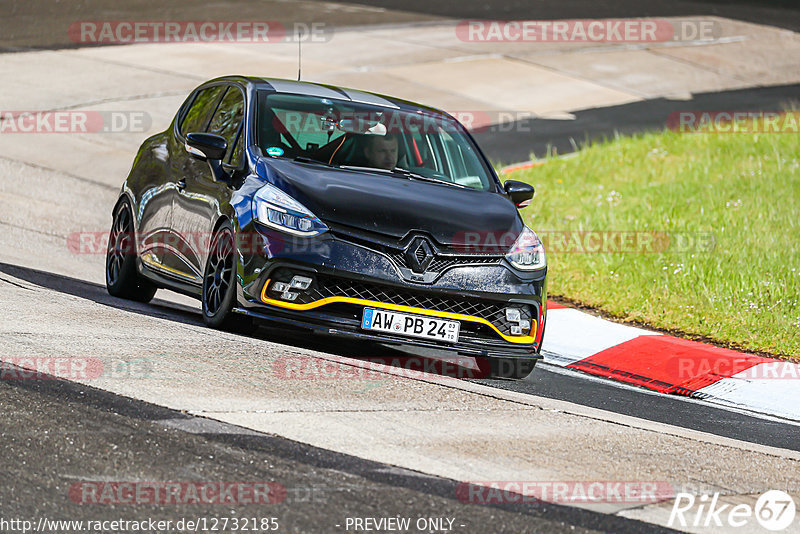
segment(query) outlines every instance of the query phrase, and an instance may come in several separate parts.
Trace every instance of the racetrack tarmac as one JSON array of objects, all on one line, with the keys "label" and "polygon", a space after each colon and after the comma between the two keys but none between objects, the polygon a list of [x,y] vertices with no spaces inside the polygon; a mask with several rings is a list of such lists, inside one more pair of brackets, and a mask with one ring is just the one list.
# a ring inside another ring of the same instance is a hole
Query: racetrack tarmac
[{"label": "racetrack tarmac", "polygon": [[645,100],[633,103],[572,112],[573,120],[534,118],[497,125],[472,133],[476,140],[492,161],[507,164],[522,162],[552,154],[566,154],[593,142],[611,139],[616,135],[631,135],[639,133],[663,131],[671,114],[688,110],[699,112],[705,111],[742,110],[780,111],[794,108],[800,101],[800,84],[789,84],[693,94],[691,101],[662,98]]},{"label": "racetrack tarmac", "polygon": [[[344,372],[309,380],[290,379],[275,370],[283,358],[315,359],[337,367],[359,365],[359,358],[397,354],[396,349],[364,344],[337,344],[332,352],[330,340],[269,328],[251,339],[202,327],[196,309],[164,300],[144,305],[112,298],[98,284],[5,264],[0,265],[0,297],[6,316],[0,329],[4,358],[81,358],[100,362],[106,373],[69,382],[8,377],[0,383],[6,418],[2,428],[7,468],[17,482],[0,490],[5,514],[67,518],[148,517],[178,518],[197,511],[191,506],[73,506],[68,491],[78,481],[276,481],[290,488],[323,487],[330,493],[323,507],[289,502],[276,513],[291,532],[338,531],[327,526],[349,516],[449,514],[465,525],[465,532],[505,531],[546,532],[574,526],[611,532],[635,532],[655,528],[622,520],[623,516],[662,522],[666,503],[558,503],[576,506],[490,509],[474,505],[465,508],[454,496],[459,481],[660,481],[677,491],[722,491],[726,499],[741,503],[772,487],[800,493],[799,454],[784,448],[780,437],[795,434],[798,427],[756,420],[704,406],[540,369],[525,383],[408,378],[381,371],[364,380]],[[710,433],[731,426],[742,426],[744,441]],[[222,515],[222,507],[201,507],[203,516]],[[147,372],[124,373],[135,362]],[[253,514],[246,505],[228,513]]]},{"label": "racetrack tarmac", "polygon": [[[172,521],[223,518],[259,518],[277,518],[280,532],[346,532],[347,518],[411,517],[413,522],[426,517],[451,519],[453,532],[500,532],[562,533],[670,531],[633,520],[555,504],[529,503],[482,505],[463,503],[455,496],[459,482],[325,450],[275,436],[254,433],[232,425],[214,424],[174,411],[66,381],[42,380],[0,380],[0,408],[5,416],[2,431],[3,451],[0,468],[7,480],[0,488],[3,519],[17,518],[82,521],[145,520]],[[116,504],[84,502],[71,489],[77,484],[113,481],[197,483],[276,483],[284,487],[285,499],[275,504],[198,504],[185,497],[158,504]]]},{"label": "racetrack tarmac", "polygon": [[500,2],[477,0],[446,0],[435,2],[423,0],[353,0],[353,3],[373,7],[379,6],[388,9],[400,9],[419,14],[466,19],[522,20],[589,19],[656,17],[719,16],[800,31],[800,10],[794,0],[659,0],[644,2],[637,0],[619,0],[612,2],[598,2],[590,0],[548,0],[533,2],[526,0],[515,0]]},{"label": "racetrack tarmac", "polygon": [[[540,363],[526,380],[499,380],[477,379],[476,383],[515,392],[564,401],[637,418],[716,435],[746,442],[800,452],[800,442],[796,439],[800,424],[778,418],[766,418],[716,407],[703,402],[679,396],[666,396],[641,388],[619,384],[611,381],[587,377],[578,372]],[[104,286],[64,276],[12,265],[0,263],[0,282],[4,274],[31,284],[107,306],[187,324],[202,325],[197,309],[157,299],[149,305],[131,303],[109,296]],[[364,359],[368,361],[375,358],[375,345],[363,342],[335,340],[321,336],[309,336],[305,331],[294,331],[266,325],[259,331],[258,338],[304,348],[322,354]],[[385,346],[381,351],[381,360],[390,361],[392,357],[398,358],[396,365],[403,365],[402,357],[419,354]],[[439,357],[447,357],[443,351]]]}]

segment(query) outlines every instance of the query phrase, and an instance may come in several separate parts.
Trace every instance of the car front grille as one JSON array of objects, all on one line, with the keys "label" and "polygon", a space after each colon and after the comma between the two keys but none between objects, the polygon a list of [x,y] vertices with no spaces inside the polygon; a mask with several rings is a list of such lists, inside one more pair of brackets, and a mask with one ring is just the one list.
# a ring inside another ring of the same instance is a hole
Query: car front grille
[{"label": "car front grille", "polygon": [[[433,260],[426,268],[426,272],[440,273],[452,267],[463,266],[499,265],[503,258],[503,254],[467,253],[462,249],[435,244],[437,250]],[[373,234],[370,238],[351,232],[346,232],[337,227],[332,227],[332,234],[339,239],[382,253],[388,257],[399,267],[411,270],[415,266],[409,265],[405,255],[405,248],[400,241],[383,238],[379,239]],[[417,260],[421,262],[423,258],[418,255]]]},{"label": "car front grille", "polygon": [[[467,255],[455,256],[436,255],[425,271],[439,273],[456,266],[495,265],[500,263],[501,257],[497,256]],[[407,262],[403,252],[394,252],[387,254],[398,266],[410,269],[413,268]]]},{"label": "car front grille", "polygon": [[[501,302],[477,298],[461,297],[426,291],[411,290],[389,285],[363,282],[351,279],[319,274],[314,274],[313,282],[307,290],[298,293],[294,304],[308,304],[332,297],[345,297],[376,302],[424,309],[433,311],[446,312],[485,319],[506,336],[512,336],[511,328],[515,324],[506,319],[506,308],[516,308],[520,310],[521,319],[534,322],[539,318],[534,306],[526,304]],[[272,273],[271,280],[287,282],[298,272],[285,268],[281,268]]]}]

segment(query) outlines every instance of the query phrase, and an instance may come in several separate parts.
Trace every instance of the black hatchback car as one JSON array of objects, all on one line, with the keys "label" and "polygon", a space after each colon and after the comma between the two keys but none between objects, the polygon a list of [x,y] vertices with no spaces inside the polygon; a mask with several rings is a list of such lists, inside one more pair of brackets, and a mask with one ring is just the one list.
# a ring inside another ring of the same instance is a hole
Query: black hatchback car
[{"label": "black hatchback car", "polygon": [[468,132],[452,117],[442,111],[385,96],[331,86],[286,80],[233,76],[212,80],[192,91],[167,130],[146,140],[138,152],[114,210],[106,264],[107,289],[111,295],[148,302],[158,288],[167,288],[201,299],[203,319],[209,326],[247,331],[263,319],[324,334],[455,351],[491,363],[491,372],[520,377],[529,374],[540,355],[546,312],[546,257],[541,241],[524,223],[517,210],[531,202],[534,192],[530,185],[509,180],[503,185]]}]

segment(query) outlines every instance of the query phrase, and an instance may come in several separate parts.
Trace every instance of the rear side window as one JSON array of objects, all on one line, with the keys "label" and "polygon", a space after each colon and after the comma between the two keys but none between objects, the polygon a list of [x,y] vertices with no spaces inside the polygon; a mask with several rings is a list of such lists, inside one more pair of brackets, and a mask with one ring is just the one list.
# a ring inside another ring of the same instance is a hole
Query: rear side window
[{"label": "rear side window", "polygon": [[183,120],[180,130],[182,135],[192,132],[204,132],[210,116],[214,110],[218,100],[224,88],[222,85],[203,89],[198,93]]},{"label": "rear side window", "polygon": [[229,148],[229,155],[234,155],[234,158],[228,158],[232,164],[238,164],[235,158],[241,156],[241,150],[238,151],[238,155],[233,154],[237,151],[235,147],[240,146],[236,142],[243,120],[245,103],[243,94],[235,87],[230,87],[222,99],[216,110],[208,128],[208,132],[224,137]]}]

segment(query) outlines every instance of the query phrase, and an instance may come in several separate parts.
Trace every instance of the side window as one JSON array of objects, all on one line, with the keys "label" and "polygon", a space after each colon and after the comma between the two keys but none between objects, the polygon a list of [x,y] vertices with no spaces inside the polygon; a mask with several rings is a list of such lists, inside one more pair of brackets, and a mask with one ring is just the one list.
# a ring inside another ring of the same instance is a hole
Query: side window
[{"label": "side window", "polygon": [[466,176],[467,174],[464,162],[464,158],[459,145],[448,135],[444,134],[444,145],[453,178],[460,178]]},{"label": "side window", "polygon": [[444,155],[446,159],[449,170],[449,174],[453,181],[459,184],[478,189],[488,189],[489,185],[487,180],[482,177],[482,172],[477,166],[477,156],[473,153],[468,145],[464,142],[463,138],[455,139],[448,133],[442,129],[440,136],[442,141]]},{"label": "side window", "polygon": [[216,86],[201,90],[195,98],[184,118],[180,130],[181,134],[185,136],[187,133],[204,131],[210,115],[213,111],[220,96],[224,88],[223,86]]},{"label": "side window", "polygon": [[[245,103],[243,94],[235,87],[229,87],[216,110],[207,131],[224,137],[227,143],[229,155],[233,154],[237,149],[236,142],[238,133],[243,120]],[[231,163],[236,165],[239,162],[231,160]]]},{"label": "side window", "polygon": [[244,134],[243,127],[240,126],[234,144],[233,148],[227,158],[226,161],[230,164],[238,167],[242,160],[242,155],[244,140]]},{"label": "side window", "polygon": [[411,154],[413,165],[418,168],[428,168],[436,170],[437,166],[433,156],[433,152],[430,146],[430,139],[417,130],[415,129],[411,131]]}]

